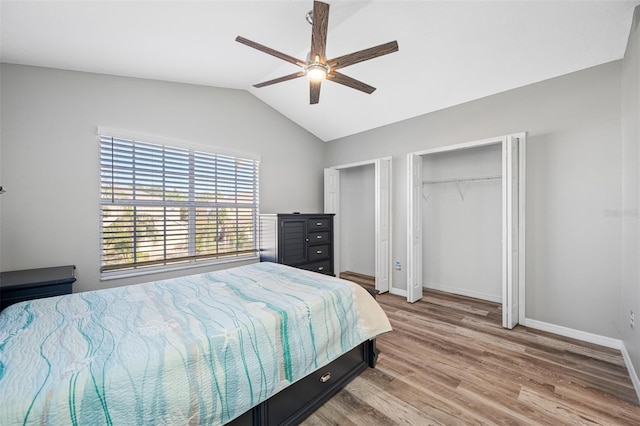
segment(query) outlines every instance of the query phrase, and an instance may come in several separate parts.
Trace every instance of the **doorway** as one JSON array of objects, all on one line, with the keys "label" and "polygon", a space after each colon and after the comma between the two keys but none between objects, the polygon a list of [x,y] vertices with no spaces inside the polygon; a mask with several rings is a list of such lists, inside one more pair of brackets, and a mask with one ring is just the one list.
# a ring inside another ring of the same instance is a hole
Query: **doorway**
[{"label": "doorway", "polygon": [[[423,189],[425,185],[453,185],[457,194],[463,201],[470,185],[500,180],[500,207],[495,212],[499,217],[500,223],[493,221],[496,232],[495,238],[500,238],[498,259],[500,263],[498,272],[485,267],[481,271],[500,276],[501,288],[487,290],[500,295],[503,308],[503,327],[512,328],[524,318],[524,271],[525,213],[524,209],[525,171],[525,133],[504,136],[417,152],[408,154],[408,185],[407,210],[408,214],[407,279],[407,300],[412,303],[423,298],[424,277],[431,272],[424,273],[425,263],[424,223],[432,224],[434,217],[423,217],[425,208],[424,200],[428,197]],[[488,162],[490,172],[492,167],[499,167],[499,174],[483,173],[475,175],[470,163],[462,163],[466,173],[462,176],[450,176],[438,179],[439,171],[430,160],[439,156],[443,158],[452,158],[458,152],[460,159],[474,152],[497,152],[500,157]],[[476,247],[482,237],[477,237]],[[479,151],[483,147],[488,148]]]},{"label": "doorway", "polygon": [[325,169],[324,205],[326,213],[334,213],[334,266],[337,276],[346,267],[354,267],[359,270],[351,272],[373,273],[375,280],[375,289],[382,293],[390,291],[391,285],[391,252],[390,248],[391,236],[391,208],[390,203],[391,191],[391,156],[377,159],[332,167]]}]

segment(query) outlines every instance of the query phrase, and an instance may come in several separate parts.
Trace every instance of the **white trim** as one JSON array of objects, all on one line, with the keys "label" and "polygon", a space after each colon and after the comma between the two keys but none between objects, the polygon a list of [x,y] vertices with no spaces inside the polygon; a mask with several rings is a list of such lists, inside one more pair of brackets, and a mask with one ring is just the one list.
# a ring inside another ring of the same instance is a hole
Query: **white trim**
[{"label": "white trim", "polygon": [[621,350],[623,358],[631,380],[637,395],[638,400],[640,401],[640,380],[635,370],[635,369],[625,345],[623,341]]},{"label": "white trim", "polygon": [[622,350],[623,344],[622,340],[607,337],[566,327],[540,321],[526,318],[523,325],[527,327],[549,332],[563,336],[573,338],[587,342],[596,344],[614,349]]},{"label": "white trim", "polygon": [[178,140],[159,136],[145,134],[121,129],[117,129],[101,126],[97,126],[96,135],[101,136],[108,136],[130,140],[131,139],[143,142],[153,143],[163,145],[168,145],[179,148],[192,149],[212,153],[231,156],[253,160],[260,161],[261,157],[257,154],[231,150],[215,146]]},{"label": "white trim", "polygon": [[386,160],[392,160],[392,159],[391,155],[386,157],[382,157],[370,160],[363,160],[363,161],[346,164],[334,166],[329,167],[329,168],[338,170],[343,169],[363,166],[368,165],[375,165],[377,159]]},{"label": "white trim", "polygon": [[140,269],[128,270],[123,272],[118,270],[111,272],[101,273],[99,280],[104,281],[117,280],[121,279],[147,275],[160,274],[191,269],[204,268],[208,268],[223,265],[237,263],[256,263],[260,261],[259,254],[241,257],[237,257],[225,259],[218,259],[211,261],[201,261],[196,263],[182,264],[177,264],[174,266],[165,266],[151,267]]},{"label": "white trim", "polygon": [[519,287],[518,292],[518,309],[519,315],[518,322],[520,323],[526,319],[526,305],[525,301],[526,281],[526,144],[527,136],[526,132],[513,134],[519,139],[518,148],[519,162],[518,173],[519,195],[518,199],[519,207],[519,247],[518,251],[519,255],[518,263],[519,273],[518,283]]},{"label": "white trim", "polygon": [[454,287],[436,284],[434,283],[429,283],[427,284],[423,284],[423,288],[436,290],[465,296],[479,299],[493,302],[501,304],[502,303],[502,299],[501,295],[493,295],[485,293],[473,291],[466,289],[462,289]]},{"label": "white trim", "polygon": [[330,214],[334,214],[333,219],[333,242],[332,246],[333,252],[333,271],[338,276],[342,272],[341,261],[341,232],[340,201],[340,171],[329,168],[324,168],[323,177],[324,186],[323,190],[324,202],[324,213]]},{"label": "white trim", "polygon": [[349,267],[343,267],[344,271],[340,271],[336,274],[338,275],[344,272],[350,272],[375,278],[375,271],[366,270],[355,267],[347,266]]},{"label": "white trim", "polygon": [[393,246],[393,228],[394,230],[393,221],[393,210],[394,212],[393,203],[394,196],[393,181],[393,159],[390,155],[389,157],[382,157],[382,159],[389,159],[389,220],[389,249],[389,278],[388,276],[389,284],[389,293],[394,285],[394,279],[393,281],[394,271]]},{"label": "white trim", "polygon": [[404,289],[394,288],[396,287],[390,287],[389,294],[400,296],[404,298],[408,297],[407,296],[407,291]]},{"label": "white trim", "polygon": [[490,138],[474,141],[451,145],[447,145],[435,148],[419,151],[415,151],[411,153],[420,156],[430,154],[453,151],[463,149],[479,147],[487,145],[497,144],[501,144],[508,136],[515,136],[522,133],[506,135]]}]

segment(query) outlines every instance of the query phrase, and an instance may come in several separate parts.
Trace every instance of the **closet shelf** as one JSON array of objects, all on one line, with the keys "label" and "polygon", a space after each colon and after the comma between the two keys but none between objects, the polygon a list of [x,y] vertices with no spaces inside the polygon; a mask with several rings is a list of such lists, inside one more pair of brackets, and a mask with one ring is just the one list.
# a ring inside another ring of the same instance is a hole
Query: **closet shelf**
[{"label": "closet shelf", "polygon": [[[462,187],[466,187],[466,185],[460,185],[470,182],[483,182],[496,181],[502,179],[501,175],[495,175],[491,176],[484,176],[463,178],[459,178],[440,180],[428,180],[422,182],[423,186],[425,185],[444,184],[456,184],[457,189],[462,201],[464,201],[464,192]],[[430,194],[425,197],[424,192],[422,195],[426,202],[429,200]]]},{"label": "closet shelf", "polygon": [[428,180],[422,181],[423,185],[444,184],[455,183],[474,182],[489,181],[493,181],[502,179],[502,175],[495,175],[493,176],[470,177],[468,178],[457,178],[441,180]]}]

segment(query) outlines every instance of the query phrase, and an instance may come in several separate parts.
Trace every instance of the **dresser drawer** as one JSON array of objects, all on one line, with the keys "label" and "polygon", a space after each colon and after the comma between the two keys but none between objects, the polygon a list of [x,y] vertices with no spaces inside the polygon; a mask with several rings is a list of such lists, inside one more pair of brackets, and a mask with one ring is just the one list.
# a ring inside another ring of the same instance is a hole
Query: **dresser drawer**
[{"label": "dresser drawer", "polygon": [[320,217],[316,218],[310,218],[308,221],[308,227],[309,231],[313,232],[315,230],[328,230],[330,226],[330,224],[331,218],[323,217]]},{"label": "dresser drawer", "polygon": [[327,244],[324,245],[310,246],[308,250],[308,262],[314,262],[330,258],[330,246]]},{"label": "dresser drawer", "polygon": [[315,244],[329,242],[330,240],[330,236],[329,232],[325,231],[323,232],[310,232],[309,235],[309,244]]},{"label": "dresser drawer", "polygon": [[267,419],[266,424],[270,425],[291,424],[290,414],[303,407],[311,401],[316,401],[322,398],[335,393],[351,378],[367,368],[363,360],[363,347],[357,346],[340,359],[334,361],[319,369],[287,388],[272,397],[268,402]]},{"label": "dresser drawer", "polygon": [[297,266],[298,268],[308,270],[325,274],[332,275],[333,273],[331,264],[331,260],[326,260],[326,261],[304,264]]}]

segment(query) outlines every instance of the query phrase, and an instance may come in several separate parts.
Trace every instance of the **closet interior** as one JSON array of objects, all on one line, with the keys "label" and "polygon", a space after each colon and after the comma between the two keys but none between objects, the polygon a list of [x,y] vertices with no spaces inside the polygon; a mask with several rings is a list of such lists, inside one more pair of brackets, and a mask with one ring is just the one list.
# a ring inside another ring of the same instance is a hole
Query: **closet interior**
[{"label": "closet interior", "polygon": [[424,287],[502,303],[502,279],[503,275],[502,252],[502,143],[479,146],[422,155],[422,219],[423,239],[422,252],[423,256],[422,273]]},{"label": "closet interior", "polygon": [[339,222],[340,230],[340,247],[338,251],[340,258],[340,271],[335,271],[338,273],[347,271],[372,276],[376,276],[375,231],[375,165],[372,163],[354,167],[345,168],[340,170],[340,218]]}]

